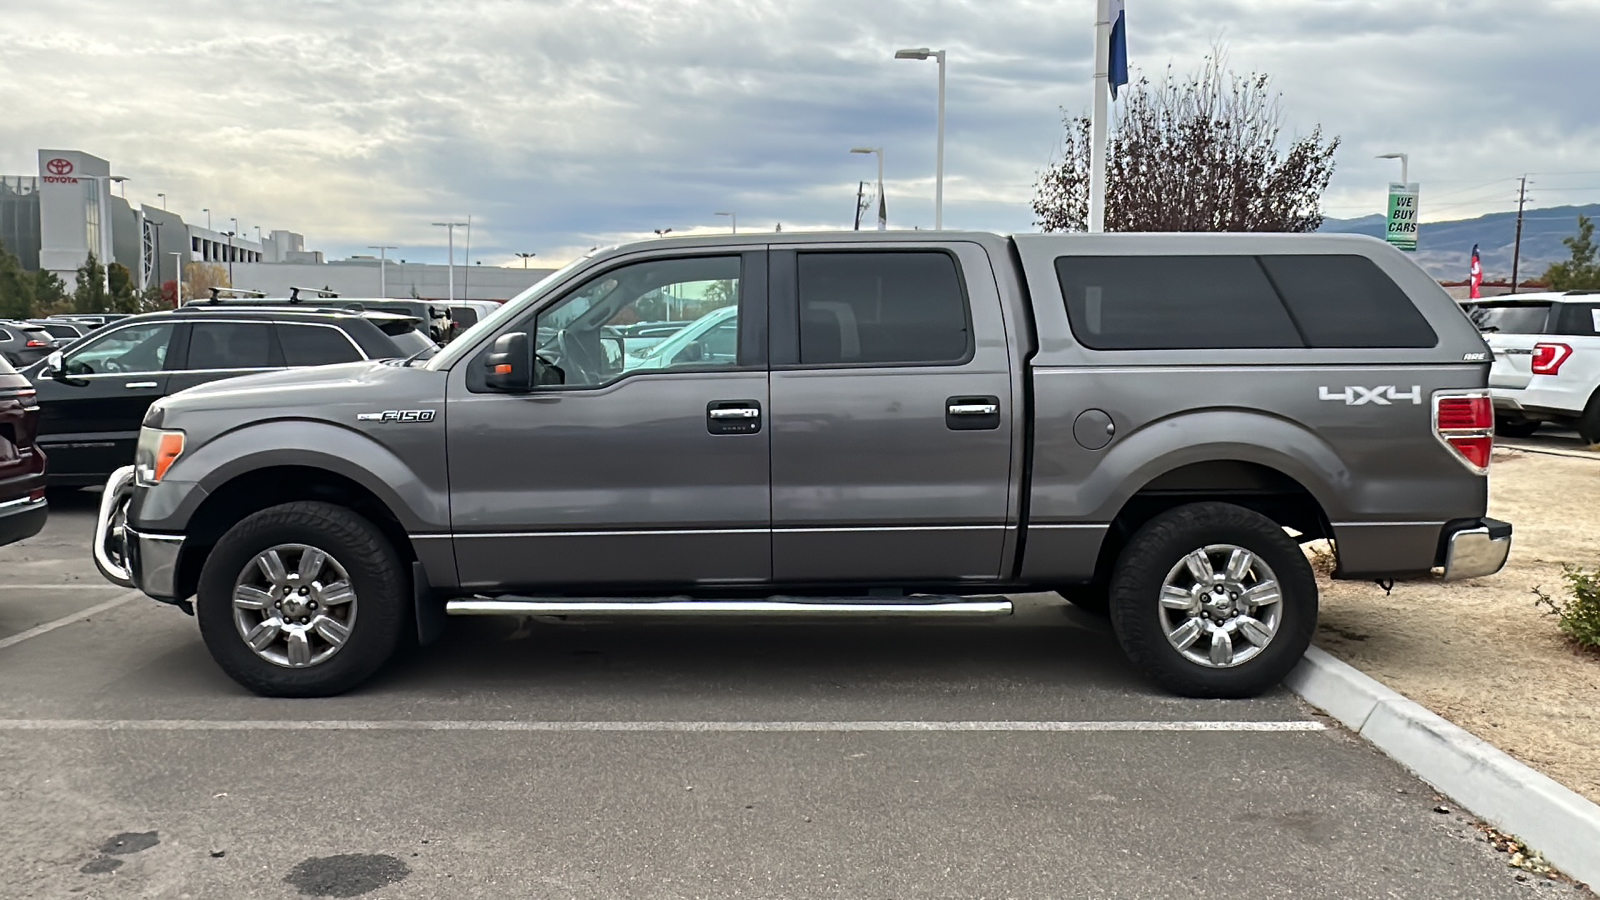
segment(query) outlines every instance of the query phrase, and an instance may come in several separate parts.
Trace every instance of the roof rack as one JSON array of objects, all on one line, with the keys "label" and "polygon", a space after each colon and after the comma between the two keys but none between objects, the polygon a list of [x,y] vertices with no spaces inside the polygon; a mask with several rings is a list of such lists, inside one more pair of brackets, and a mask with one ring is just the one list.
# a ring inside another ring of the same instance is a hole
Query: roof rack
[{"label": "roof rack", "polygon": [[299,296],[301,292],[306,292],[314,295],[319,298],[337,298],[340,294],[328,289],[320,289],[290,286],[290,290],[289,303],[294,304],[302,302]]},{"label": "roof rack", "polygon": [[264,298],[266,294],[259,291],[232,288],[210,287],[210,303],[221,303],[221,294],[226,294],[230,296],[241,296],[257,298]]}]

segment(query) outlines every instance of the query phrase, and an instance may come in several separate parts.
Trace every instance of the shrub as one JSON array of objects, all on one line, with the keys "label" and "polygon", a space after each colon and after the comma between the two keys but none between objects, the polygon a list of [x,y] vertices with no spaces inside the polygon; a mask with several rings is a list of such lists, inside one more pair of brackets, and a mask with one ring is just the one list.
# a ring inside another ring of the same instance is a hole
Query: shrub
[{"label": "shrub", "polygon": [[1558,617],[1558,627],[1581,648],[1600,651],[1600,569],[1590,571],[1568,564],[1563,564],[1564,578],[1571,596],[1557,601],[1537,587],[1533,591],[1536,597],[1535,604],[1547,613]]}]

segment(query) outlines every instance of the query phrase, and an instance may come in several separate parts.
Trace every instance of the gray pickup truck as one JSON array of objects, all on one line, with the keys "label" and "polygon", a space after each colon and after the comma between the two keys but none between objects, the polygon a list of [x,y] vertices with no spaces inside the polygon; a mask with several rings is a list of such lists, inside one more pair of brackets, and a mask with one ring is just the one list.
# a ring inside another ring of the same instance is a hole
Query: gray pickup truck
[{"label": "gray pickup truck", "polygon": [[[363,682],[406,642],[433,640],[448,615],[994,616],[1010,613],[1013,592],[1051,591],[1107,615],[1128,657],[1159,686],[1187,696],[1248,697],[1276,685],[1306,649],[1317,621],[1317,586],[1300,543],[1332,538],[1341,579],[1471,578],[1498,572],[1510,551],[1511,525],[1485,518],[1493,422],[1485,342],[1452,300],[1403,254],[1367,237],[1268,235],[1022,235],[903,233],[770,235],[658,240],[600,251],[557,272],[426,360],[364,362],[235,378],[160,399],[146,416],[135,463],[113,476],[102,499],[93,555],[105,576],[196,614],[203,639],[222,669],[253,692],[281,696],[333,695]],[[627,337],[648,322],[679,322],[695,339],[655,341],[645,367]]]}]

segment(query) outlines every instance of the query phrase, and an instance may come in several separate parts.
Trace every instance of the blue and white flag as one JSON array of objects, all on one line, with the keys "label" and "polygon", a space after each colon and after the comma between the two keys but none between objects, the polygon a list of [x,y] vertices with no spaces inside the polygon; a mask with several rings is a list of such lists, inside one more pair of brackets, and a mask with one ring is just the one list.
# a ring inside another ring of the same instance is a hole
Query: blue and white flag
[{"label": "blue and white flag", "polygon": [[1125,0],[1109,0],[1109,19],[1111,26],[1108,74],[1112,99],[1116,100],[1118,87],[1129,83],[1127,54]]}]

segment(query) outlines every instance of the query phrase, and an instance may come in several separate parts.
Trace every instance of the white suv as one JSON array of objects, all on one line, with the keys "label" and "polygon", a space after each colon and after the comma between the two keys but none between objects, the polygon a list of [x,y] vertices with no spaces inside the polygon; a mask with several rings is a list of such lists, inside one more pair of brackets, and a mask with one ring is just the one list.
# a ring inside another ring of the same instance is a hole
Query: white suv
[{"label": "white suv", "polygon": [[1494,355],[1490,384],[1496,415],[1496,428],[1503,435],[1521,438],[1532,434],[1546,421],[1576,428],[1585,443],[1600,443],[1600,292],[1573,291],[1562,293],[1529,293],[1468,302],[1463,308],[1482,333]]}]

